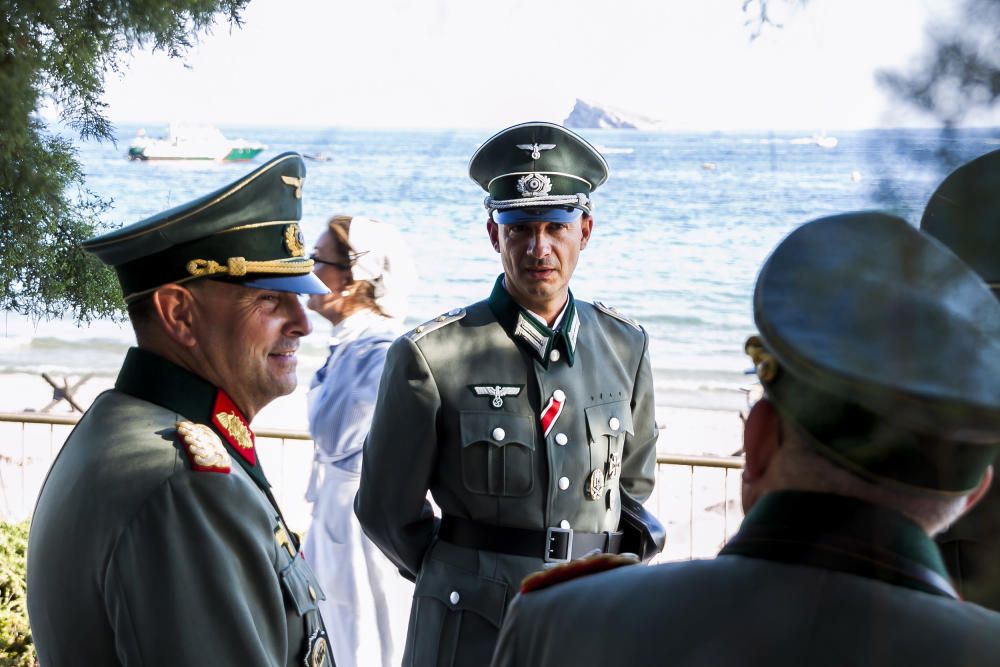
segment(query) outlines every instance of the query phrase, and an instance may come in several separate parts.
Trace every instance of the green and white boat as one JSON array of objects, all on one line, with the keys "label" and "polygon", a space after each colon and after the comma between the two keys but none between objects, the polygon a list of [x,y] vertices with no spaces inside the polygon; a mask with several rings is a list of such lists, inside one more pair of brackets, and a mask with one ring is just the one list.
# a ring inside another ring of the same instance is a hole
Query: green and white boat
[{"label": "green and white boat", "polygon": [[227,139],[217,127],[203,125],[169,124],[167,137],[153,138],[146,135],[141,128],[129,146],[128,157],[133,160],[197,160],[244,161],[252,159],[267,148],[263,143],[241,139]]}]

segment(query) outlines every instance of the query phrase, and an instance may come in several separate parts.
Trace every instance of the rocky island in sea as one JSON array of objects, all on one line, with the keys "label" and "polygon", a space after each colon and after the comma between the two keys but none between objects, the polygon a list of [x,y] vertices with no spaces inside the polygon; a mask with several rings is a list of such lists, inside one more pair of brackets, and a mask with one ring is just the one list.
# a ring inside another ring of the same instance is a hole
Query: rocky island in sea
[{"label": "rocky island in sea", "polygon": [[573,109],[563,123],[566,127],[590,129],[594,128],[603,129],[615,128],[624,129],[653,129],[659,125],[660,121],[629,112],[602,105],[595,102],[590,102],[577,98]]}]

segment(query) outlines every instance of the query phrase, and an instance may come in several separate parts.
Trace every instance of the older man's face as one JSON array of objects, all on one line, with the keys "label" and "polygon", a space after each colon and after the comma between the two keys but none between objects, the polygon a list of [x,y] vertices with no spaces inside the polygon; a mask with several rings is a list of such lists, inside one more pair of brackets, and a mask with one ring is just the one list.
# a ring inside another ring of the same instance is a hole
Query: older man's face
[{"label": "older man's face", "polygon": [[195,298],[194,326],[199,357],[206,368],[197,369],[205,377],[227,392],[249,419],[275,398],[291,393],[297,384],[296,369],[299,338],[311,332],[311,326],[297,294],[246,287],[241,285],[208,280],[193,284],[191,291]]},{"label": "older man's face", "polygon": [[591,234],[593,219],[584,214],[580,219],[571,223],[540,221],[506,224],[488,223],[488,232],[495,249],[501,256],[507,289],[516,302],[542,316],[556,315],[565,303],[570,279],[576,267],[580,253],[586,246]]}]

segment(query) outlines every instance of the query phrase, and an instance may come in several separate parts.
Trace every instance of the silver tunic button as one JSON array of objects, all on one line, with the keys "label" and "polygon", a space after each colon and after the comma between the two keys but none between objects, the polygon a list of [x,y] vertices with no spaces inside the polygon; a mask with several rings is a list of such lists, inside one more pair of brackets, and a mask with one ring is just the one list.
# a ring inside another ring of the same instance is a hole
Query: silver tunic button
[{"label": "silver tunic button", "polygon": [[562,491],[568,489],[570,482],[568,478],[564,476],[559,479],[558,482],[559,487]]},{"label": "silver tunic button", "polygon": [[568,440],[567,436],[563,433],[558,433],[555,437],[555,441],[557,445],[564,446],[567,444]]},{"label": "silver tunic button", "polygon": [[609,421],[609,426],[613,431],[617,431],[620,426],[620,420],[616,417],[611,417]]},{"label": "silver tunic button", "polygon": [[492,432],[492,436],[494,440],[498,441],[502,441],[505,437],[506,434],[504,429],[500,427],[496,427]]},{"label": "silver tunic button", "polygon": [[553,397],[556,401],[561,403],[565,400],[566,396],[563,390],[557,388],[553,393]]},{"label": "silver tunic button", "polygon": [[550,361],[555,362],[559,362],[561,355],[558,349],[551,350],[549,355]]},{"label": "silver tunic button", "polygon": [[460,594],[456,591],[452,591],[450,594],[449,599],[452,605],[457,605],[460,600]]},{"label": "silver tunic button", "polygon": [[560,528],[564,529],[568,529],[570,528],[570,524],[568,520],[562,520],[560,523]]}]

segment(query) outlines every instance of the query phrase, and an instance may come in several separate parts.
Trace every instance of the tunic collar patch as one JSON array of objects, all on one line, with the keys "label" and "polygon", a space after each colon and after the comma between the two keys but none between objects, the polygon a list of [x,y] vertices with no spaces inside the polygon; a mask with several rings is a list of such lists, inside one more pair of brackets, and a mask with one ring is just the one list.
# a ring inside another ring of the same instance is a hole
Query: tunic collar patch
[{"label": "tunic collar patch", "polygon": [[240,457],[252,466],[256,465],[255,437],[240,410],[223,390],[219,389],[217,393],[213,409],[212,423]]},{"label": "tunic collar patch", "polygon": [[581,324],[573,295],[570,290],[566,307],[556,330],[550,329],[535,316],[515,302],[503,285],[504,274],[498,277],[487,303],[495,317],[511,338],[519,342],[532,353],[544,367],[548,368],[551,350],[561,348],[565,351],[567,363],[572,366],[575,360],[575,350]]}]

